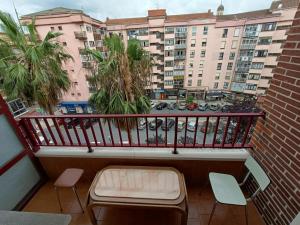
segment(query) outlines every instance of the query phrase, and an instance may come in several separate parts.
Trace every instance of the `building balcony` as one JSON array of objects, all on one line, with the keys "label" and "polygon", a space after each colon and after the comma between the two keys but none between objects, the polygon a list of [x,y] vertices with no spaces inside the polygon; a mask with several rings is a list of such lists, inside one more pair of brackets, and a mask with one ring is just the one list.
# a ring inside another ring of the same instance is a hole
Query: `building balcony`
[{"label": "building balcony", "polygon": [[175,44],[174,47],[176,49],[185,49],[186,48],[186,44]]},{"label": "building balcony", "polygon": [[186,56],[187,55],[175,55],[174,58],[174,60],[185,60]]},{"label": "building balcony", "polygon": [[82,55],[88,55],[87,50],[86,48],[78,48],[79,54]]},{"label": "building balcony", "polygon": [[87,40],[87,36],[85,31],[77,31],[79,32],[74,32],[75,38],[81,40]]},{"label": "building balcony", "polygon": [[174,65],[174,70],[185,70],[185,65]]},{"label": "building balcony", "polygon": [[187,33],[185,32],[181,33],[175,33],[175,38],[186,38],[187,37]]},{"label": "building balcony", "polygon": [[90,62],[82,62],[82,68],[88,69],[92,69],[93,67],[92,63]]},{"label": "building balcony", "polygon": [[257,44],[241,44],[240,49],[255,49],[256,45]]}]

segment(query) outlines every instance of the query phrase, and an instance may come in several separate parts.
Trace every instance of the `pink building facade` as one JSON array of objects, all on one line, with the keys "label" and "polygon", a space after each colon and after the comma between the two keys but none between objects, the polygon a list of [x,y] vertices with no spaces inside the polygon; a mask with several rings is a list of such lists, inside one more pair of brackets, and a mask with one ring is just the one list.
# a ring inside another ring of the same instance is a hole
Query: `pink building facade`
[{"label": "pink building facade", "polygon": [[[22,22],[29,22],[34,16],[36,20],[36,28],[41,38],[44,38],[49,31],[61,32],[62,34],[57,40],[62,44],[66,52],[70,54],[74,59],[69,61],[64,65],[64,68],[68,73],[72,84],[70,90],[64,94],[62,101],[73,102],[87,101],[94,90],[88,83],[86,78],[92,74],[92,59],[84,53],[84,48],[97,49],[101,50],[103,37],[105,33],[105,25],[100,21],[94,19],[85,14],[80,10],[73,10],[62,8],[53,9],[27,15],[22,17]],[[81,108],[77,107],[80,113]]]},{"label": "pink building facade", "polygon": [[203,13],[176,15],[167,15],[166,9],[149,10],[146,17],[118,19],[107,19],[105,23],[93,19],[85,14],[80,10],[71,10],[59,8],[31,14],[21,17],[25,21],[35,16],[38,33],[43,37],[52,29],[64,33],[59,39],[75,60],[65,66],[72,81],[72,87],[69,92],[64,95],[62,101],[87,101],[93,91],[85,78],[92,74],[90,58],[80,53],[83,48],[97,48],[101,50],[103,36],[115,33],[123,37],[125,43],[132,38],[138,39],[143,47],[153,57],[153,67],[150,85],[148,88],[154,98],[161,99],[170,98],[177,95],[179,89],[185,89],[200,94],[203,98],[205,92],[219,90],[256,95],[264,95],[272,76],[271,70],[277,65],[276,59],[281,52],[281,45],[286,38],[286,33],[292,23],[297,7],[298,0],[283,0],[272,2],[270,8],[257,11],[227,15],[223,15],[223,6],[218,8],[217,16],[209,10]]}]

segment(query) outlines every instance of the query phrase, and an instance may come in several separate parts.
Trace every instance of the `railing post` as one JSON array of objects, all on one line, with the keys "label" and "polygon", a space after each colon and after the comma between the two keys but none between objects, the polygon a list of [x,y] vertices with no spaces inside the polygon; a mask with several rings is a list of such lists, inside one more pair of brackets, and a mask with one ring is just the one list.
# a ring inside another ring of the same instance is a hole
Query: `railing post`
[{"label": "railing post", "polygon": [[88,135],[87,134],[86,130],[82,121],[82,119],[80,119],[80,125],[83,132],[84,136],[88,149],[88,153],[92,153],[94,151],[91,147],[91,146]]},{"label": "railing post", "polygon": [[25,132],[26,138],[28,141],[29,139],[30,145],[31,147],[34,152],[37,152],[40,148],[32,133],[30,132],[34,132],[29,130],[31,129],[29,129],[25,119],[21,119],[19,123],[22,127],[24,132]]},{"label": "railing post", "polygon": [[178,154],[177,147],[177,136],[178,122],[178,118],[176,115],[175,120],[175,128],[174,143],[174,149],[173,154]]}]

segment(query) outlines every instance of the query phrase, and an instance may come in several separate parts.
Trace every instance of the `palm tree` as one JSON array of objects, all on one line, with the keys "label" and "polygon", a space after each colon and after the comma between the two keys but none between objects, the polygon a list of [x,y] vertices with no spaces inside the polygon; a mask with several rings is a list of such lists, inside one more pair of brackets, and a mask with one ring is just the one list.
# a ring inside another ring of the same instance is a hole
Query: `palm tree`
[{"label": "palm tree", "polygon": [[[36,102],[48,113],[53,114],[53,107],[58,104],[63,92],[66,92],[70,86],[70,81],[66,72],[62,67],[65,62],[72,58],[69,54],[65,53],[63,48],[56,40],[62,33],[48,32],[43,40],[40,39],[35,28],[34,18],[31,23],[24,26],[17,24],[9,14],[0,11],[0,29],[5,33],[5,38],[0,38],[0,79],[3,81],[1,87],[8,98],[12,99],[19,97],[31,103]],[[28,31],[25,35],[24,28]]]},{"label": "palm tree", "polygon": [[[151,71],[151,62],[150,57],[142,48],[138,40],[133,39],[128,41],[127,48],[121,39],[118,35],[111,35],[110,37],[106,37],[104,41],[104,45],[107,50],[107,55],[105,56],[98,51],[94,50],[87,50],[97,61],[95,73],[87,78],[92,86],[96,87],[97,91],[90,98],[90,102],[94,107],[98,113],[107,114],[141,114],[150,112],[150,103],[149,98],[145,95],[147,85],[149,84]],[[128,123],[130,128],[134,125],[135,121],[126,120],[119,120],[118,122],[122,128],[126,127],[125,122]]]}]

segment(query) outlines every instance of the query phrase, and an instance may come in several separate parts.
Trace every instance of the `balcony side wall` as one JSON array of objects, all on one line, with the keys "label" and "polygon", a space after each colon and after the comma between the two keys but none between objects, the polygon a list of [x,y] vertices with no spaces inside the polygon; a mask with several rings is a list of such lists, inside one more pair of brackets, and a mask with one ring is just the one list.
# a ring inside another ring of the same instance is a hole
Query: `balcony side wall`
[{"label": "balcony side wall", "polygon": [[292,26],[288,32],[288,36],[286,41],[283,45],[283,49],[282,54],[279,58],[277,67],[272,71],[274,75],[271,84],[264,102],[263,107],[266,113],[266,120],[260,119],[256,126],[252,141],[254,148],[252,153],[267,172],[271,180],[271,183],[264,193],[259,195],[255,202],[264,218],[267,224],[273,225],[278,224],[289,224],[300,210],[300,112],[300,10],[299,6]]}]

